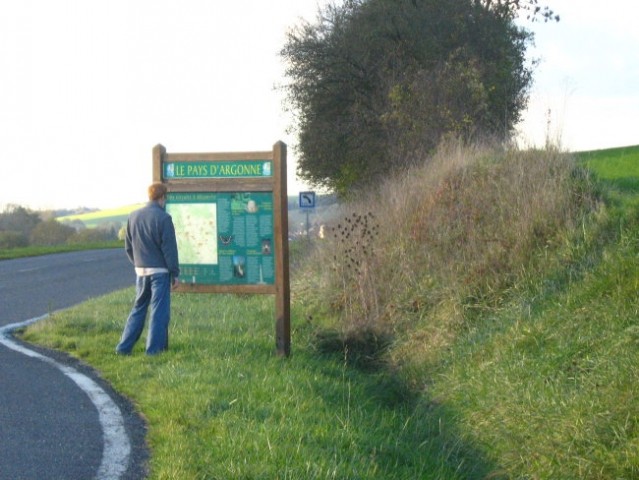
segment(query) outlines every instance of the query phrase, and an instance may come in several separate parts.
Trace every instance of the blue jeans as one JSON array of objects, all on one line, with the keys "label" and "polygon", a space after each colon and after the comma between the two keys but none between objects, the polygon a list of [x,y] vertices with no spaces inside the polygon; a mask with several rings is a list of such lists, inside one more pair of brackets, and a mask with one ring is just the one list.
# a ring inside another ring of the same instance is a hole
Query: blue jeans
[{"label": "blue jeans", "polygon": [[135,344],[142,334],[148,309],[150,305],[150,320],[146,344],[146,353],[150,355],[156,354],[168,349],[168,329],[170,317],[170,276],[167,272],[145,276],[136,276],[136,296],[134,304],[126,323],[119,343],[116,348],[116,352],[122,354],[130,354]]}]

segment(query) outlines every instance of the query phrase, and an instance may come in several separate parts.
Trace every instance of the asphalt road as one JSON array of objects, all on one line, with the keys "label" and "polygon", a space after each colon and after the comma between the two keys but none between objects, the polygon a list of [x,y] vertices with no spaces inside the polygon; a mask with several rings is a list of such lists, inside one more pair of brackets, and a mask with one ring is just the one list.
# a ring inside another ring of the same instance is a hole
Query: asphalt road
[{"label": "asphalt road", "polygon": [[[106,440],[100,418],[101,414],[89,395],[56,365],[67,365],[96,382],[119,408],[124,418],[124,425],[131,444],[131,455],[125,472],[117,478],[130,480],[144,477],[147,455],[144,443],[144,425],[129,403],[114,392],[88,367],[62,354],[37,349],[40,353],[55,360],[55,365],[24,354],[0,344],[0,480],[83,480],[99,478],[98,471],[105,471],[102,463]],[[112,291],[134,285],[135,274],[122,249],[67,253],[22,259],[0,261],[0,327],[38,317]],[[115,478],[107,474],[101,478]],[[123,312],[123,322],[127,312]]]}]

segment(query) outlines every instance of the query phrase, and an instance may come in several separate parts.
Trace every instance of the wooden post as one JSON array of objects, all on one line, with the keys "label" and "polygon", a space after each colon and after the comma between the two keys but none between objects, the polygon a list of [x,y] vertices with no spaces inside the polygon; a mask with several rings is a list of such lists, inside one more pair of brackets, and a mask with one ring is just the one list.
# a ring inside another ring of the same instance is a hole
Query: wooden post
[{"label": "wooden post", "polygon": [[158,143],[153,149],[152,157],[153,161],[152,182],[162,182],[162,166],[166,150],[164,146]]},{"label": "wooden post", "polygon": [[275,182],[273,191],[274,203],[277,207],[274,213],[274,226],[277,233],[275,242],[276,252],[281,252],[276,258],[276,347],[278,355],[288,357],[290,353],[290,292],[289,269],[288,228],[288,201],[287,190],[286,145],[282,142],[277,142],[273,148],[273,157],[275,177]]}]

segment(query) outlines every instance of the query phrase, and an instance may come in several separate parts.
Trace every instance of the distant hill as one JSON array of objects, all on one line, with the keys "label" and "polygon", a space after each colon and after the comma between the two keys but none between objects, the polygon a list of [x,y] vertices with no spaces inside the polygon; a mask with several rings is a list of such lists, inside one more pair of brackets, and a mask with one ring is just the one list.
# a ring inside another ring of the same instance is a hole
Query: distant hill
[{"label": "distant hill", "polygon": [[141,207],[144,204],[134,204],[117,208],[94,211],[86,213],[60,216],[55,218],[60,222],[72,224],[80,222],[87,228],[95,228],[106,224],[111,225],[118,223],[123,226],[126,222],[129,214],[134,210]]},{"label": "distant hill", "polygon": [[98,211],[100,210],[96,208],[82,207],[78,207],[73,209],[60,209],[53,211],[54,218],[73,215],[77,215],[94,212]]}]

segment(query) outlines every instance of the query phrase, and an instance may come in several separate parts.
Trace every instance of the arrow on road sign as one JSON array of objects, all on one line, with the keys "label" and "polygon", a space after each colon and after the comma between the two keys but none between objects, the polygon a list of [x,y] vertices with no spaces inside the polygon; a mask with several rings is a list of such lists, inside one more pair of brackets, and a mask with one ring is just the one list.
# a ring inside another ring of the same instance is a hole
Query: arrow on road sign
[{"label": "arrow on road sign", "polygon": [[299,195],[299,207],[302,208],[315,208],[315,192],[300,192]]}]

